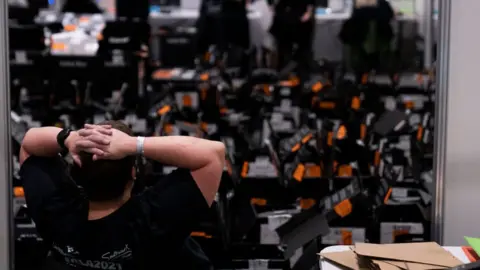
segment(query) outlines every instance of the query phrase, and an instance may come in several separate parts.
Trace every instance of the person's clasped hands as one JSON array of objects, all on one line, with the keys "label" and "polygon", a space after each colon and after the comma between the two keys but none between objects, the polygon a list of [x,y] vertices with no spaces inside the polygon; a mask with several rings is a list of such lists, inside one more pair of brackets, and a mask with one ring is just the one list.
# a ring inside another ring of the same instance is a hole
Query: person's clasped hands
[{"label": "person's clasped hands", "polygon": [[71,135],[66,141],[65,143],[75,163],[81,166],[79,153],[84,152],[92,154],[94,160],[105,159],[109,159],[113,160],[120,159],[132,154],[131,152],[135,150],[136,139],[123,132],[116,129],[112,129],[110,125],[96,125],[86,124],[83,129],[79,130]]}]

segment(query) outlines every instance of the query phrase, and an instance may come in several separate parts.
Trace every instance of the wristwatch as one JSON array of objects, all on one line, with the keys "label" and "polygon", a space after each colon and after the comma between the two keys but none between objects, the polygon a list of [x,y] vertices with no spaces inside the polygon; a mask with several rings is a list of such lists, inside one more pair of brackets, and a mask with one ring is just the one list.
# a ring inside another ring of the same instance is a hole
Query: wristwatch
[{"label": "wristwatch", "polygon": [[66,139],[67,139],[70,134],[72,130],[70,129],[63,129],[58,133],[57,138],[57,142],[61,149],[61,155],[64,156],[68,153],[68,149],[65,144]]}]

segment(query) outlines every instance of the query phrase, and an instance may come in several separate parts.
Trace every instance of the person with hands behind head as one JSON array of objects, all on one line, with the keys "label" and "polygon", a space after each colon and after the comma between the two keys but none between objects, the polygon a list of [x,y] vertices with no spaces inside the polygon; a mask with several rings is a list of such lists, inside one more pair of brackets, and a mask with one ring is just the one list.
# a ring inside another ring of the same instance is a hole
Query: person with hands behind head
[{"label": "person with hands behind head", "polygon": [[[196,138],[179,136],[163,137],[133,137],[130,129],[121,122],[108,121],[98,125],[87,125],[79,131],[62,130],[54,127],[32,128],[26,134],[22,144],[20,156],[22,178],[28,209],[40,235],[51,244],[48,269],[116,269],[121,270],[136,269],[213,269],[199,246],[189,236],[193,227],[206,216],[218,189],[224,164],[225,151],[223,143]],[[136,178],[135,159],[140,155],[179,168],[160,180],[153,186],[137,194],[131,194]],[[69,152],[75,163],[69,168],[62,157]]]}]

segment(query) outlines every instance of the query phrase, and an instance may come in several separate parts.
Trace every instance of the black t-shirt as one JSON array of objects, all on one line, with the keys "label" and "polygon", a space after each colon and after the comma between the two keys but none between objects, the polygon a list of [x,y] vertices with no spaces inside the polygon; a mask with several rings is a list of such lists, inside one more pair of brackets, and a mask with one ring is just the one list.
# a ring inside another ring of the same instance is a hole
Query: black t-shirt
[{"label": "black t-shirt", "polygon": [[189,171],[184,169],[178,169],[162,179],[154,186],[133,197],[115,212],[99,220],[88,221],[88,201],[69,176],[66,164],[61,157],[50,158],[31,156],[22,164],[21,173],[28,209],[40,235],[52,244],[51,256],[58,262],[68,265],[75,269],[110,269],[121,270],[136,269],[170,269],[170,264],[176,268],[180,265],[184,269],[211,269],[210,263],[200,248],[194,244],[189,236],[193,226],[206,217],[209,207]]}]

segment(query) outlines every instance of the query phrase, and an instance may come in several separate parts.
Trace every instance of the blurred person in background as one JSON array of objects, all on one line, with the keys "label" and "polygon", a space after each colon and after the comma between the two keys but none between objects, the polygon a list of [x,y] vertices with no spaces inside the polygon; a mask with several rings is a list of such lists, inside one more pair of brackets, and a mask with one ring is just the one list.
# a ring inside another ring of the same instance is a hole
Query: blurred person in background
[{"label": "blurred person in background", "polygon": [[278,3],[273,3],[274,17],[270,31],[275,39],[278,53],[278,68],[281,69],[285,67],[291,59],[295,61],[299,64],[299,72],[304,74],[309,72],[310,62],[312,54],[312,45],[314,32],[315,18],[314,14],[315,0],[278,0]]}]

